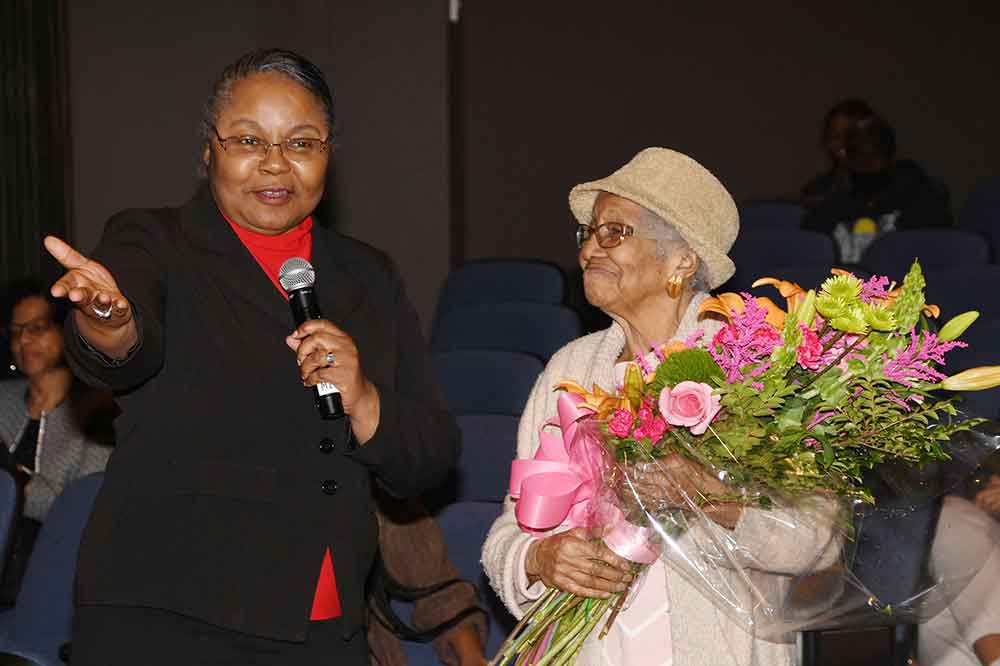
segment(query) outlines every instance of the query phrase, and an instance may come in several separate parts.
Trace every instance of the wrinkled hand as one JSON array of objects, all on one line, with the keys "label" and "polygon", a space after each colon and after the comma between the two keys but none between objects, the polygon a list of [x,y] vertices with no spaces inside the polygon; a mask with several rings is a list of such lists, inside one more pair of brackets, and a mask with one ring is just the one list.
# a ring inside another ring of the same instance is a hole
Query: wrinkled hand
[{"label": "wrinkled hand", "polygon": [[[352,417],[352,428],[358,441],[363,444],[373,435],[378,426],[379,414],[379,397],[377,389],[363,374],[357,348],[352,338],[328,320],[319,319],[305,322],[286,338],[286,343],[295,352],[303,384],[309,388],[324,382],[333,384],[339,389],[345,413]],[[327,354],[333,354],[333,363],[328,362]]]},{"label": "wrinkled hand", "polygon": [[987,486],[976,494],[975,502],[982,510],[1000,519],[1000,475],[995,474],[991,476]]},{"label": "wrinkled hand", "polygon": [[717,478],[707,469],[698,463],[678,454],[672,454],[656,461],[639,463],[624,468],[629,480],[621,480],[619,494],[626,508],[641,507],[653,514],[672,509],[692,510],[696,507],[714,521],[726,527],[732,528],[740,516],[741,508],[735,504],[711,499],[730,494],[733,490]]},{"label": "wrinkled hand", "polygon": [[586,529],[576,528],[534,542],[529,548],[525,562],[525,571],[530,581],[541,580],[548,586],[585,597],[606,598],[615,593],[623,592],[632,578],[630,563],[616,554],[600,541],[593,541]]},{"label": "wrinkled hand", "polygon": [[66,269],[66,273],[52,285],[50,292],[55,298],[67,298],[74,306],[74,315],[78,330],[90,344],[112,358],[123,358],[138,338],[131,305],[121,292],[113,276],[103,265],[88,258],[57,237],[47,236],[44,240],[45,249]]}]

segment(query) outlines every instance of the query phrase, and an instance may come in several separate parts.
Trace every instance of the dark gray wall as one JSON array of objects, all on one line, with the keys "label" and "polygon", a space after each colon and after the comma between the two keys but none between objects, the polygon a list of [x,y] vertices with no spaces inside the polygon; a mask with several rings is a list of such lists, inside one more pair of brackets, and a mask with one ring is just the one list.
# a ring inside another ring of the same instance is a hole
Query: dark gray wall
[{"label": "dark gray wall", "polygon": [[334,89],[339,145],[332,163],[328,200],[337,228],[387,251],[398,262],[418,311],[429,322],[438,289],[449,267],[448,225],[449,221],[447,107],[447,5],[442,1],[416,3],[326,2],[319,0],[275,0],[251,3],[190,0],[150,4],[119,1],[71,4],[69,18],[75,182],[76,242],[85,250],[96,244],[105,220],[120,208],[171,205],[187,200],[197,183],[196,170],[199,147],[196,132],[200,106],[221,68],[251,47],[282,46],[300,51],[324,69]]},{"label": "dark gray wall", "polygon": [[[549,259],[571,267],[575,254],[565,196],[571,184],[607,174],[645,145],[666,145],[688,152],[718,174],[738,198],[791,192],[824,164],[817,139],[822,114],[833,101],[850,94],[868,98],[897,128],[901,151],[949,184],[958,205],[974,183],[997,171],[1000,136],[991,126],[1000,113],[1000,90],[994,85],[996,2],[932,3],[800,3],[784,0],[769,3],[589,2],[558,0],[524,5],[468,0],[463,4],[459,118],[463,136],[458,170],[465,257],[524,256]],[[150,7],[118,0],[69,7],[77,238],[84,249],[92,246],[106,217],[122,207],[181,203],[195,186],[197,109],[218,69],[241,52],[260,45],[287,45],[305,52],[328,72],[337,98],[341,145],[333,162],[331,200],[339,228],[387,250],[398,261],[426,325],[449,259],[447,22],[445,1],[402,3],[323,2],[319,0],[212,3],[188,0]]]},{"label": "dark gray wall", "polygon": [[462,39],[465,207],[468,257],[537,256],[572,265],[575,253],[566,195],[571,185],[609,174],[644,146],[659,145],[686,151],[715,172],[738,198],[794,191],[825,163],[817,143],[822,116],[831,103],[845,96],[864,96],[896,126],[902,156],[912,156],[951,187],[954,202],[960,204],[973,184],[999,171],[1000,135],[993,126],[1000,115],[1000,88],[996,87],[998,4],[985,2],[917,3],[837,2],[590,2],[552,0],[542,3],[465,2],[463,10]]}]

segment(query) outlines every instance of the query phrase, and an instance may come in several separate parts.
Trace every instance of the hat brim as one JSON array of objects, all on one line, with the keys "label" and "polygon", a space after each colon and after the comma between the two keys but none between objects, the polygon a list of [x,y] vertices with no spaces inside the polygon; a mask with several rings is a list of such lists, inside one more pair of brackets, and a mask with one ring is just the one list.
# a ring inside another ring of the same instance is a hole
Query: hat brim
[{"label": "hat brim", "polygon": [[580,224],[589,225],[592,221],[593,207],[599,193],[606,192],[625,198],[656,214],[671,224],[691,247],[705,265],[710,289],[715,289],[727,281],[735,272],[735,265],[728,255],[712,245],[700,241],[696,235],[687,229],[687,225],[678,221],[678,217],[671,211],[646,198],[641,192],[633,191],[607,179],[576,185],[571,191],[569,197],[569,205],[574,216]]}]

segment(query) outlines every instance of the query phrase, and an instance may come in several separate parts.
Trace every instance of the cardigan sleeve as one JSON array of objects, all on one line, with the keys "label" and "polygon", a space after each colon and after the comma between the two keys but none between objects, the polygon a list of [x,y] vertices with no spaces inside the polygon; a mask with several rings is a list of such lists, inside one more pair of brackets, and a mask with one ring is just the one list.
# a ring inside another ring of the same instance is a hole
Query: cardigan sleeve
[{"label": "cardigan sleeve", "polygon": [[396,373],[394,385],[377,384],[380,402],[380,417],[378,427],[370,440],[351,454],[354,459],[368,466],[386,490],[398,497],[412,496],[440,484],[457,460],[460,443],[460,432],[444,401],[420,328],[418,317],[406,294],[399,275],[386,258],[394,296],[394,321],[396,328]]},{"label": "cardigan sleeve", "polygon": [[[822,495],[811,495],[796,500],[794,504],[767,509],[746,507],[733,530],[729,530],[706,519],[691,521],[689,532],[680,538],[680,553],[692,549],[725,568],[741,567],[766,573],[785,575],[800,575],[829,568],[838,561],[843,543],[842,516],[842,504],[836,500]],[[681,568],[689,566],[680,561]]]},{"label": "cardigan sleeve", "polygon": [[78,378],[92,386],[120,391],[135,387],[155,375],[163,364],[164,338],[165,279],[167,262],[164,257],[165,231],[163,224],[150,211],[130,210],[117,214],[107,222],[99,245],[90,257],[104,266],[115,279],[122,293],[131,302],[138,333],[138,341],[125,359],[112,362],[90,346],[77,330],[74,316],[66,317],[65,349],[69,363]]}]

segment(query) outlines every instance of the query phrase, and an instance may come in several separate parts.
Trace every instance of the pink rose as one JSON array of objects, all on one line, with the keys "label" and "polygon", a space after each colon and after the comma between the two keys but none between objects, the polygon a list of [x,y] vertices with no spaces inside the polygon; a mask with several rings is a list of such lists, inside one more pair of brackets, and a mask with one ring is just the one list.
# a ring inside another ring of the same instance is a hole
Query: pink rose
[{"label": "pink rose", "polygon": [[608,425],[609,431],[617,437],[622,438],[628,437],[631,432],[634,419],[633,415],[627,410],[620,408],[616,409]]},{"label": "pink rose", "polygon": [[800,322],[799,327],[802,333],[802,341],[797,350],[797,358],[799,365],[806,369],[813,370],[817,370],[822,366],[823,348],[815,331]]},{"label": "pink rose", "polygon": [[707,429],[709,424],[721,409],[719,396],[714,395],[710,386],[706,384],[690,381],[684,381],[677,384],[673,389],[666,386],[660,394],[659,407],[667,422],[673,425],[688,427],[691,433],[695,435],[703,434]]}]

